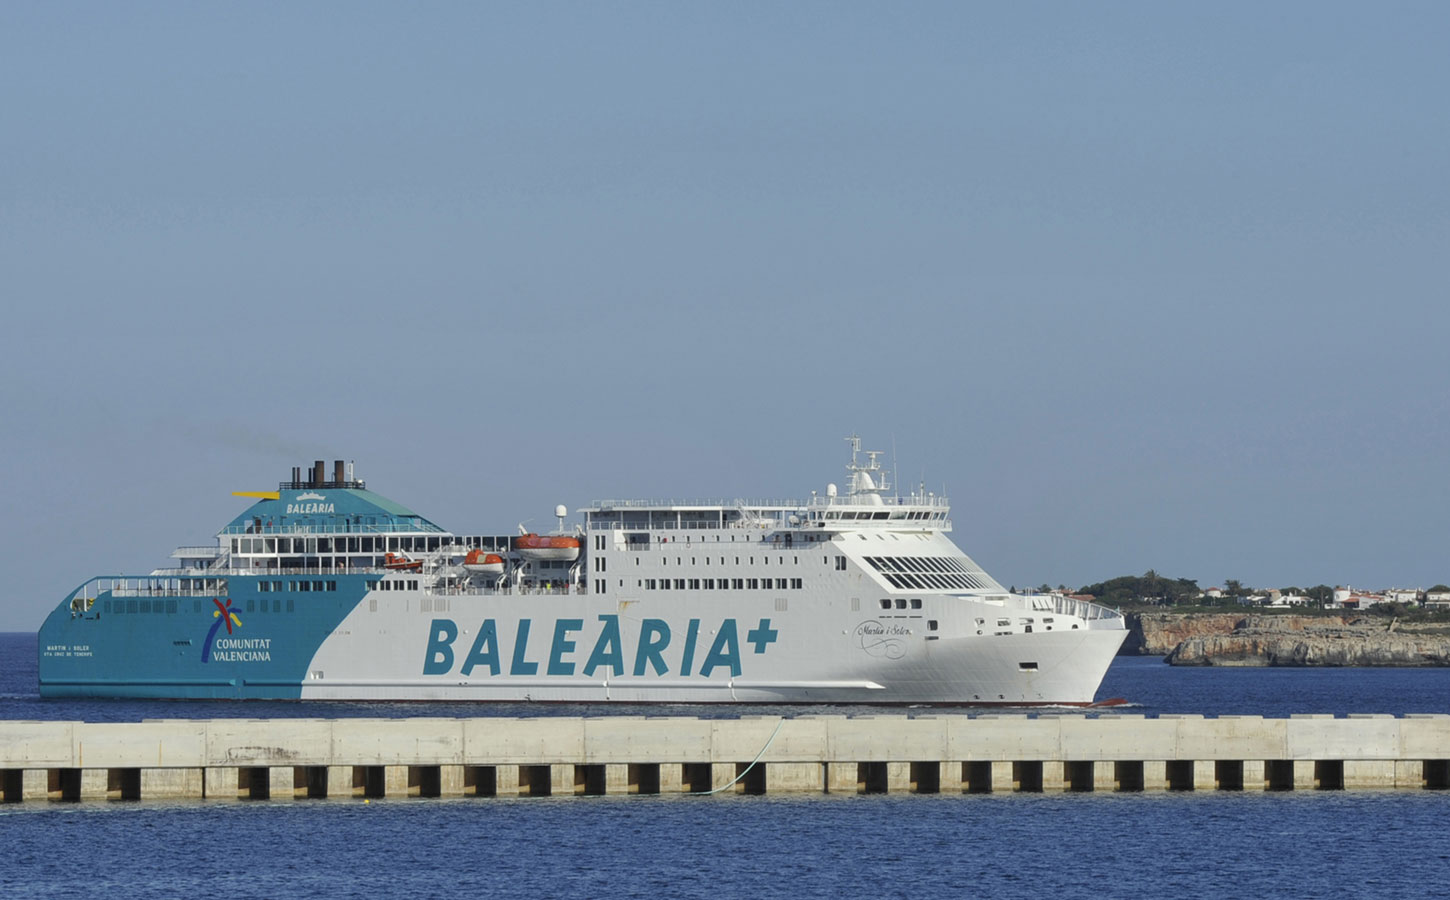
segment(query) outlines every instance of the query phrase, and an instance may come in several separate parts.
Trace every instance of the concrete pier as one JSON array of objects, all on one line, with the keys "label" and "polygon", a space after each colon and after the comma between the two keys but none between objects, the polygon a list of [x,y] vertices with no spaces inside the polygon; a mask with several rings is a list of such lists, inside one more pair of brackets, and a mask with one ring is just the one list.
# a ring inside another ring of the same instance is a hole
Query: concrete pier
[{"label": "concrete pier", "polygon": [[277,719],[149,720],[138,723],[0,722],[0,798],[5,802],[177,799],[300,801],[325,798],[494,797],[704,793],[949,793],[1266,790],[1450,789],[1450,715],[1241,717],[1111,715],[1101,717],[1000,715],[880,716],[809,715],[795,718],[571,717],[441,719]]}]

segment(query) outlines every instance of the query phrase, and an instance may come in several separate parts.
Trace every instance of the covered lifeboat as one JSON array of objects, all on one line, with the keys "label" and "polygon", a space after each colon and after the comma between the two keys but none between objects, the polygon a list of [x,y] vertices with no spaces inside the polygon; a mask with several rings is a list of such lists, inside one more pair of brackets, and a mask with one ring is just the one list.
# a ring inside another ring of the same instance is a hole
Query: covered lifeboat
[{"label": "covered lifeboat", "polygon": [[558,535],[541,535],[530,533],[513,538],[513,548],[522,557],[532,560],[557,560],[572,561],[578,558],[580,551],[580,542],[577,538]]},{"label": "covered lifeboat", "polygon": [[503,558],[497,554],[487,553],[480,549],[471,549],[464,559],[464,569],[472,574],[493,575],[499,575],[503,574],[505,566]]}]

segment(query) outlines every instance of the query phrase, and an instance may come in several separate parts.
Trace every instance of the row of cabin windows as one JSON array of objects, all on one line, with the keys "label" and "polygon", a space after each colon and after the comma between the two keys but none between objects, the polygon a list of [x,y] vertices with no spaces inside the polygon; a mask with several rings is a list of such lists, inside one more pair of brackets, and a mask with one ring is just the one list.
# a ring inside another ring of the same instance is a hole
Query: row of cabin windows
[{"label": "row of cabin windows", "polygon": [[[102,609],[104,613],[128,614],[149,613],[169,613],[173,614],[178,612],[178,601],[173,598],[163,598],[122,599],[104,600]],[[200,602],[198,598],[196,610],[200,612]]]},{"label": "row of cabin windows", "polygon": [[957,573],[974,574],[978,571],[963,557],[928,557],[924,556],[884,557],[866,556],[865,560],[880,572],[917,573],[941,573],[946,574]]},{"label": "row of cabin windows", "polygon": [[697,578],[685,579],[650,579],[637,580],[637,585],[647,590],[803,590],[803,579],[797,578],[767,578],[701,579]]},{"label": "row of cabin windows", "polygon": [[[797,541],[804,543],[825,542],[830,540],[831,535],[807,532],[797,533],[793,532],[775,533],[761,534],[758,540],[748,534],[730,534],[729,543],[739,541],[745,543],[758,542],[790,545]],[[652,535],[648,532],[625,532],[624,543],[631,548],[638,549],[652,544],[681,543],[688,545],[695,543],[707,543],[708,534]],[[595,535],[594,550],[607,550],[605,535]],[[713,543],[722,543],[721,535],[713,534]]]},{"label": "row of cabin windows", "polygon": [[332,580],[304,581],[291,580],[287,581],[276,580],[270,581],[263,580],[258,582],[257,591],[262,593],[271,592],[312,592],[337,591],[337,582]]},{"label": "row of cabin windows", "polygon": [[[103,612],[107,613],[128,615],[135,614],[175,614],[179,611],[178,602],[175,598],[131,598],[123,599],[117,598],[104,601]],[[251,597],[245,601],[245,612],[251,613],[284,612],[284,603],[281,597],[271,599]],[[205,608],[202,599],[194,598],[193,613],[200,613]],[[295,612],[295,599],[290,597],[285,600],[285,612]]]},{"label": "row of cabin windows", "polygon": [[899,589],[982,589],[990,587],[962,558],[944,557],[877,557],[867,556],[866,561],[886,578],[891,585]]},{"label": "row of cabin windows", "polygon": [[895,510],[893,511],[829,511],[825,513],[825,519],[832,521],[892,520],[929,521],[946,521],[946,512],[934,512]]},{"label": "row of cabin windows", "polygon": [[232,539],[232,552],[245,554],[306,553],[431,552],[447,547],[476,548],[498,551],[508,550],[509,537],[436,535],[431,536],[339,535],[332,536],[310,535],[270,537],[241,537]]},{"label": "row of cabin windows", "polygon": [[400,580],[393,581],[367,581],[367,590],[380,590],[384,591],[401,590],[419,590],[419,580]]},{"label": "row of cabin windows", "polygon": [[[703,559],[703,565],[710,565],[712,558],[708,556],[702,557],[696,557],[692,556],[689,565],[699,565],[698,560]],[[746,559],[750,565],[756,564],[756,556],[743,557],[737,556],[733,560],[735,565],[741,565],[742,559]],[[684,566],[683,557],[676,556],[676,566]],[[768,556],[761,556],[761,564],[770,565]],[[718,564],[726,565],[727,557],[718,557]],[[799,565],[799,556],[792,556],[792,564]],[[778,556],[778,565],[785,565],[784,556]],[[661,557],[661,565],[669,565],[667,557]],[[640,557],[635,557],[636,566],[640,565]]]},{"label": "row of cabin windows", "polygon": [[938,589],[942,590],[961,589],[968,590],[985,588],[988,586],[970,576],[960,575],[928,575],[884,574],[885,579],[894,587],[900,589]]},{"label": "row of cabin windows", "polygon": [[[908,609],[908,598],[899,598],[891,599],[883,598],[879,600],[880,608],[884,610],[888,610],[893,608],[893,602],[896,609]],[[909,603],[909,609],[922,609],[922,600],[918,598],[910,598]]]}]

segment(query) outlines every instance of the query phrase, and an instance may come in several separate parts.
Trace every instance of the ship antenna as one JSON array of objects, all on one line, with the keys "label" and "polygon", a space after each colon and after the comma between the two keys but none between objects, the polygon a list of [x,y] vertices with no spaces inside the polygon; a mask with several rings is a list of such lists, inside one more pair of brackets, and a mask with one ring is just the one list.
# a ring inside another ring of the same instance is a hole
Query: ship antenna
[{"label": "ship antenna", "polygon": [[892,464],[893,472],[892,476],[893,486],[897,492],[895,495],[899,505],[900,501],[899,486],[899,475],[897,462],[895,438],[894,439],[894,432],[891,438],[892,454]]}]

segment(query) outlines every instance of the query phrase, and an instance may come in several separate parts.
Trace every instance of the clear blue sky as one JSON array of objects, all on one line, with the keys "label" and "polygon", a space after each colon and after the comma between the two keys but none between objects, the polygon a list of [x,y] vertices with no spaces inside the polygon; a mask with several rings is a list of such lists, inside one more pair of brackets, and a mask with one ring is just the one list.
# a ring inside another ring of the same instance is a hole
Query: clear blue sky
[{"label": "clear blue sky", "polygon": [[458,531],[508,531],[523,519],[548,528],[553,506],[621,496],[800,497],[842,477],[848,433],[895,454],[902,479],[950,492],[958,542],[1005,584],[1080,584],[1151,569],[1204,584],[1419,586],[1450,580],[1447,494],[1450,187],[1450,6],[1440,3],[1032,3],[1028,4],[684,3],[11,3],[0,6],[0,458],[9,576],[0,597],[0,630],[32,630],[72,587],[94,574],[150,571],[178,544],[204,542],[245,505],[229,491],[268,488],[314,458],[354,458],[371,487]]}]

